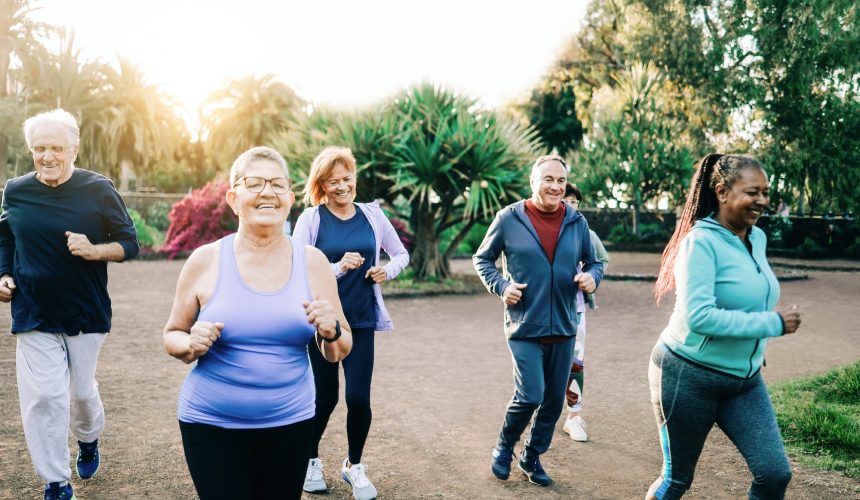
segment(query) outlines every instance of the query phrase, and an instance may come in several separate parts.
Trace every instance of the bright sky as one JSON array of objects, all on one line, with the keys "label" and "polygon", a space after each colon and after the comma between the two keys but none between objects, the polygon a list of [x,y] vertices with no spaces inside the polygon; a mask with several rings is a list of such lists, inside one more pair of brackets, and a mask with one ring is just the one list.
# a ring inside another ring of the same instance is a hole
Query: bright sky
[{"label": "bright sky", "polygon": [[75,28],[77,45],[88,60],[103,57],[111,60],[117,52],[128,57],[142,68],[149,80],[193,109],[230,78],[273,73],[314,104],[359,105],[380,99],[412,83],[430,79],[495,106],[528,91],[544,73],[579,26],[586,9],[586,0],[485,1],[475,0],[310,0],[306,1],[222,0],[44,0],[34,2],[43,7],[31,17],[56,25]]}]

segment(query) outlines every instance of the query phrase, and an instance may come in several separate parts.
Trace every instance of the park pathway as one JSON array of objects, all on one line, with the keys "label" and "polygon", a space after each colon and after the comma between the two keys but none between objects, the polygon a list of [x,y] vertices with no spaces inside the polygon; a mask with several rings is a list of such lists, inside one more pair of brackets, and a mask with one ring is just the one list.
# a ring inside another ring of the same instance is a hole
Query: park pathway
[{"label": "park pathway", "polygon": [[[365,455],[369,475],[380,492],[380,499],[638,499],[661,469],[657,435],[648,399],[647,372],[648,354],[670,313],[671,305],[655,308],[649,282],[606,281],[598,294],[599,310],[589,313],[588,362],[584,416],[589,423],[590,442],[574,443],[559,428],[552,446],[542,462],[556,481],[549,489],[531,485],[516,471],[507,482],[498,481],[489,473],[489,457],[512,387],[510,361],[501,328],[502,307],[498,299],[485,293],[388,301],[398,332],[377,336],[377,356],[373,390],[374,420]],[[188,367],[164,354],[159,334],[169,311],[180,262],[130,262],[109,267],[114,303],[114,330],[104,348],[98,371],[109,421],[103,440],[105,467],[91,482],[74,481],[80,500],[137,498],[180,499],[195,497],[184,462],[175,415],[176,394]],[[819,372],[860,358],[860,329],[856,325],[860,277],[857,273],[809,271],[810,280],[783,283],[783,302],[798,302],[806,315],[800,333],[770,343],[765,377],[770,381]],[[0,498],[32,498],[41,488],[27,454],[20,425],[14,371],[14,338],[7,334],[0,336],[0,490]],[[689,499],[744,498],[749,477],[741,457],[718,431],[709,437]],[[860,482],[835,474],[796,469],[788,498],[813,499],[860,498]],[[348,499],[350,493],[338,476],[339,465],[346,453],[343,403],[336,410],[321,448],[331,492],[328,496],[303,498]],[[642,254],[613,254],[612,272],[653,272],[659,257]],[[8,306],[0,307],[0,330],[8,331]]]}]

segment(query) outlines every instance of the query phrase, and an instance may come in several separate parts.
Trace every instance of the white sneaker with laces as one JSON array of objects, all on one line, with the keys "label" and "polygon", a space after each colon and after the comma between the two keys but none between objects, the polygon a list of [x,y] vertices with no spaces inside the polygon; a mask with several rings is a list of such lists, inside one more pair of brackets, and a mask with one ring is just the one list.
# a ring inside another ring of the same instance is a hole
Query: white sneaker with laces
[{"label": "white sneaker with laces", "polygon": [[586,431],[587,426],[585,422],[579,415],[567,420],[562,429],[569,434],[574,441],[582,442],[586,442],[588,438]]},{"label": "white sneaker with laces", "polygon": [[349,484],[353,490],[353,497],[357,500],[372,500],[377,498],[377,490],[369,480],[366,475],[366,466],[360,463],[348,467],[348,458],[344,460],[341,471],[343,480]]},{"label": "white sneaker with laces", "polygon": [[320,459],[317,458],[309,460],[303,487],[303,490],[310,493],[316,493],[328,491],[328,488],[324,478],[323,469],[323,465]]}]

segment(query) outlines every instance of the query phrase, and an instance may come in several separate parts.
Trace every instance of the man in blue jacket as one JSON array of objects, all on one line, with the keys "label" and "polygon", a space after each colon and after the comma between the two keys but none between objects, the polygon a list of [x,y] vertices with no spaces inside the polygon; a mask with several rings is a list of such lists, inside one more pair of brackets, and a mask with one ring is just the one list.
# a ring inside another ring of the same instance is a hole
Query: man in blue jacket
[{"label": "man in blue jacket", "polygon": [[[518,460],[518,466],[534,484],[546,486],[553,482],[540,463],[539,456],[549,449],[556,423],[564,405],[566,388],[577,327],[576,294],[578,288],[592,294],[603,277],[603,266],[597,259],[590,239],[587,221],[576,209],[562,202],[569,169],[561,157],[552,155],[538,158],[532,168],[530,179],[533,194],[531,198],[508,206],[498,212],[472,262],[488,290],[504,301],[504,328],[513,360],[515,391],[507,410],[497,444],[493,451],[492,473],[503,481],[509,477],[514,446],[534,415],[534,423]],[[503,268],[501,273],[494,264],[501,255]],[[581,261],[583,272],[577,273],[577,266]]]}]

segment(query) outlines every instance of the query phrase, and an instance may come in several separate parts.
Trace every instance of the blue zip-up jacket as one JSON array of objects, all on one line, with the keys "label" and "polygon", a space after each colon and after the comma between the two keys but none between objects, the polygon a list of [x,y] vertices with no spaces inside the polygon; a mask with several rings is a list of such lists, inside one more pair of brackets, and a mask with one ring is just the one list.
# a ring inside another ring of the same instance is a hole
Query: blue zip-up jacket
[{"label": "blue zip-up jacket", "polygon": [[[603,276],[603,264],[597,259],[590,237],[587,221],[581,213],[568,206],[560,229],[553,263],[550,262],[540,242],[538,234],[525,212],[525,201],[520,201],[504,208],[497,213],[473,259],[473,264],[482,281],[490,292],[500,297],[511,282],[527,284],[520,301],[514,305],[505,305],[504,312],[505,335],[510,339],[536,338],[546,336],[575,336],[577,327],[576,298],[578,285],[572,280],[577,273],[577,265],[582,262],[584,271],[590,273],[598,286]],[[503,255],[503,269],[500,273],[494,263]]]},{"label": "blue zip-up jacket", "polygon": [[752,255],[739,237],[709,216],[697,221],[679,247],[674,269],[676,288],[676,300],[673,313],[666,328],[659,338],[670,350],[684,358],[720,372],[743,378],[753,377],[763,364],[767,338],[781,336],[783,331],[782,319],[773,310],[780,296],[779,284],[766,259],[766,236],[760,228],[752,227],[749,237],[752,247]]}]

